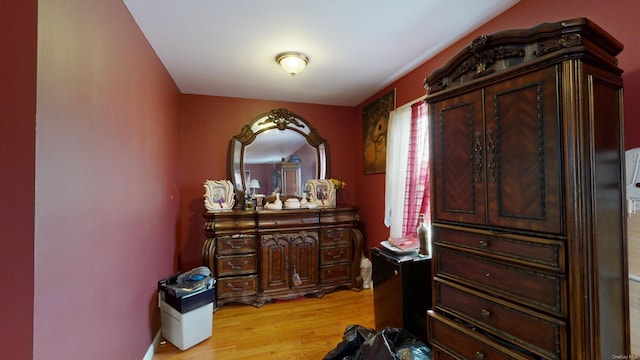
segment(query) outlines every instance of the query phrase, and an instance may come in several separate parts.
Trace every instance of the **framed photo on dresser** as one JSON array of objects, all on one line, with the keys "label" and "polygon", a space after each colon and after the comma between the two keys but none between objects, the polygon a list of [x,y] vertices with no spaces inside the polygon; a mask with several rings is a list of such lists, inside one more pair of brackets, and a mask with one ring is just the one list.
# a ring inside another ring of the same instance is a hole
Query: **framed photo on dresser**
[{"label": "framed photo on dresser", "polygon": [[235,202],[235,197],[234,199],[235,192],[234,187],[232,182],[228,180],[206,180],[204,184],[205,191],[204,198],[204,202],[205,208],[209,211],[214,211],[231,210]]},{"label": "framed photo on dresser", "polygon": [[306,182],[306,188],[309,193],[311,203],[315,204],[319,207],[334,207],[336,204],[336,193],[335,188],[333,184],[330,180],[324,179],[311,179]]}]

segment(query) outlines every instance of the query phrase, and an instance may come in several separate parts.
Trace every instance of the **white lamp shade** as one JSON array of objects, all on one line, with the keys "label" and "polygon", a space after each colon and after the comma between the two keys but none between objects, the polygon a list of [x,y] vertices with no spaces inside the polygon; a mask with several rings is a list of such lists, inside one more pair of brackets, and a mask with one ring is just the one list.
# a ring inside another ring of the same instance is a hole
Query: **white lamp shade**
[{"label": "white lamp shade", "polygon": [[250,182],[250,183],[249,187],[253,189],[259,189],[260,187],[259,181],[256,179],[252,179]]}]

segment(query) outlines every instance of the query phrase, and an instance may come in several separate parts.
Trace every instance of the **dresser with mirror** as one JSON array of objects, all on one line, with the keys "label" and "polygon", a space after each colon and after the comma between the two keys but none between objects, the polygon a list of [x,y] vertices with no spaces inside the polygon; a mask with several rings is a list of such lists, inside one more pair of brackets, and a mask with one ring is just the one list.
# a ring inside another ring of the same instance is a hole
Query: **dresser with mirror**
[{"label": "dresser with mirror", "polygon": [[211,269],[217,281],[216,309],[228,303],[242,303],[259,307],[272,300],[288,300],[307,295],[321,296],[338,288],[357,290],[363,288],[359,269],[363,246],[363,238],[359,228],[358,208],[351,206],[265,210],[261,207],[248,210],[243,208],[241,199],[248,193],[252,196],[264,196],[268,198],[277,191],[283,201],[292,197],[300,198],[304,196],[304,184],[311,179],[326,179],[328,166],[327,143],[305,119],[286,109],[276,109],[260,115],[247,124],[231,140],[229,158],[229,172],[236,194],[236,206],[231,210],[203,212],[205,240],[202,250],[203,263]]}]

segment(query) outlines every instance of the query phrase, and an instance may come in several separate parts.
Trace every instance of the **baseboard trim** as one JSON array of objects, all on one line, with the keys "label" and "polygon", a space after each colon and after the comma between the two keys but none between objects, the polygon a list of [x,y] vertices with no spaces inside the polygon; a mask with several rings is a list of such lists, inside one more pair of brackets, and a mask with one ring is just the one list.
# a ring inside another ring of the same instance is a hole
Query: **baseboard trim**
[{"label": "baseboard trim", "polygon": [[142,360],[152,360],[155,353],[155,349],[159,347],[160,343],[162,340],[161,333],[161,329],[159,329],[156,334],[151,345],[145,354]]}]

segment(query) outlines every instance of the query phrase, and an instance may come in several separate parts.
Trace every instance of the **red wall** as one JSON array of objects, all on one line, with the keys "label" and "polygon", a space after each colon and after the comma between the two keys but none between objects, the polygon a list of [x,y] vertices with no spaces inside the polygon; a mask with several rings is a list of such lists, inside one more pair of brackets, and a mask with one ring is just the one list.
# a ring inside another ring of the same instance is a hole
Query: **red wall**
[{"label": "red wall", "polygon": [[328,171],[330,176],[339,178],[348,184],[343,198],[345,202],[355,203],[355,183],[358,171],[358,157],[354,155],[354,140],[359,136],[361,126],[355,108],[334,106],[233,98],[190,95],[181,95],[180,108],[181,138],[181,241],[178,245],[183,256],[179,260],[184,271],[201,264],[201,249],[204,239],[202,228],[203,222],[202,214],[204,210],[203,199],[204,190],[203,185],[205,180],[231,179],[228,170],[228,147],[230,139],[241,131],[242,126],[252,121],[255,117],[272,109],[287,108],[307,120],[329,144],[330,167]]},{"label": "red wall", "polygon": [[27,0],[19,2],[7,0],[0,0],[0,43],[0,125],[0,230],[0,272],[3,276],[0,305],[0,348],[4,359],[29,359],[32,353],[33,343],[33,299],[34,261],[33,257],[34,241],[34,212],[35,146],[37,19],[37,0]]},{"label": "red wall", "polygon": [[[507,29],[524,28],[532,27],[544,22],[552,22],[579,17],[588,17],[624,44],[625,48],[618,58],[620,67],[625,71],[623,75],[625,90],[625,144],[627,149],[640,146],[640,102],[635,100],[640,98],[640,44],[637,40],[637,35],[640,31],[640,3],[636,0],[623,0],[612,2],[597,0],[520,0],[520,2],[496,18],[443,51],[435,57],[373,96],[358,106],[358,115],[364,106],[392,88],[396,88],[397,106],[401,105],[426,94],[423,84],[424,78],[433,71],[442,66],[456,53],[467,45],[477,36]],[[373,246],[388,236],[388,229],[383,225],[384,205],[384,174],[362,175],[362,160],[358,156],[359,164],[356,199],[361,209],[360,214],[367,227],[369,246]],[[429,36],[428,25],[423,33],[415,36]],[[360,151],[362,145],[360,139],[358,147],[352,151]]]},{"label": "red wall", "polygon": [[[157,281],[173,272],[179,207],[178,150],[178,90],[121,1],[101,0],[50,0],[39,2],[38,25],[35,210],[35,262],[34,337],[33,358],[46,360],[91,359],[142,359],[158,329]],[[23,285],[10,289],[12,296],[31,284],[27,280]]]},{"label": "red wall", "polygon": [[634,0],[607,2],[592,0],[525,0],[355,108],[187,95],[181,96],[121,1],[97,0],[0,1],[0,31],[13,36],[0,37],[2,84],[0,88],[0,197],[0,223],[3,233],[0,249],[0,269],[4,273],[5,289],[16,290],[3,298],[0,319],[0,346],[6,359],[141,359],[158,328],[155,282],[177,268],[189,268],[200,264],[203,180],[227,178],[227,147],[229,139],[257,114],[283,106],[305,117],[330,142],[330,175],[346,181],[345,201],[358,204],[370,246],[385,238],[389,233],[382,223],[384,202],[384,174],[362,175],[361,107],[391,88],[396,88],[398,106],[423,95],[423,77],[444,64],[452,55],[478,35],[510,28],[526,28],[540,23],[582,16],[589,17],[627,46],[619,58],[625,81],[626,148],[640,146],[639,102],[634,101],[640,91],[640,46],[636,41],[640,4]]}]

